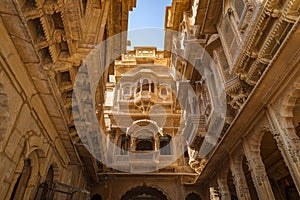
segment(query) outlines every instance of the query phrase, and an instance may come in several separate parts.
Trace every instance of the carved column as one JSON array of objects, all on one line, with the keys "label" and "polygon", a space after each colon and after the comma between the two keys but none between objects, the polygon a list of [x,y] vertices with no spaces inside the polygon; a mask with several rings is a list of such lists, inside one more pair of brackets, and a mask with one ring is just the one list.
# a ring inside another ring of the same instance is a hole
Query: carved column
[{"label": "carved column", "polygon": [[291,138],[290,137],[281,127],[274,110],[269,104],[268,106],[267,115],[268,119],[272,126],[273,131],[272,132],[273,135],[275,140],[276,140],[277,146],[280,151],[283,158],[289,170],[295,184],[299,194],[300,192],[300,151],[298,145],[297,147],[297,142]]},{"label": "carved column", "polygon": [[243,200],[251,200],[251,198],[244,172],[242,167],[243,165],[243,157],[244,155],[239,151],[240,152],[236,152],[231,156],[230,165],[231,171],[232,173],[235,186],[238,198],[238,199]]},{"label": "carved column", "polygon": [[226,169],[220,172],[219,173],[217,181],[218,183],[220,195],[222,200],[230,200],[231,198],[229,188],[227,182],[228,169]]},{"label": "carved column", "polygon": [[131,151],[135,151],[136,149],[136,137],[132,137],[131,140]]},{"label": "carved column", "polygon": [[107,150],[106,158],[108,162],[108,163],[112,163],[113,162],[115,157],[113,157],[121,152],[116,152],[117,150],[119,151],[120,149],[117,149],[118,145],[117,142],[118,140],[114,138],[115,136],[116,135],[109,134],[106,136],[106,140]]},{"label": "carved column", "polygon": [[[243,144],[246,157],[248,161],[248,166],[251,173],[251,176],[255,186],[259,199],[266,199],[270,200],[275,199],[274,196],[270,183],[268,179],[264,164],[260,155],[260,151],[259,149],[260,145],[258,143],[254,144],[249,144],[252,142],[248,140],[245,140]],[[258,137],[257,135],[253,135],[251,136]]]},{"label": "carved column", "polygon": [[154,139],[154,149],[155,151],[159,151],[160,149],[160,141],[158,136],[157,135]]}]

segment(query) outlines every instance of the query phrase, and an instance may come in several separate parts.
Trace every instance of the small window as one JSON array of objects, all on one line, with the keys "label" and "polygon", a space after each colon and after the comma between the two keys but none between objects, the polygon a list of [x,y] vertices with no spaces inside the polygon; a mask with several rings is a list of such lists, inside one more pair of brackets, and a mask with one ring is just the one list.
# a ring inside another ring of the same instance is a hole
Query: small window
[{"label": "small window", "polygon": [[142,91],[149,91],[149,83],[148,79],[144,79],[142,83]]},{"label": "small window", "polygon": [[129,137],[127,135],[123,134],[120,136],[121,141],[120,146],[120,155],[128,155],[129,145]]},{"label": "small window", "polygon": [[123,88],[123,94],[126,95],[130,95],[131,94],[131,90],[129,86],[127,86]]},{"label": "small window", "polygon": [[151,86],[151,92],[154,93],[154,83],[152,81]]},{"label": "small window", "polygon": [[137,83],[136,89],[136,93],[139,93],[141,90],[141,82],[139,80]]},{"label": "small window", "polygon": [[167,88],[163,87],[162,89],[161,87],[161,95],[163,96],[167,96],[168,95]]}]

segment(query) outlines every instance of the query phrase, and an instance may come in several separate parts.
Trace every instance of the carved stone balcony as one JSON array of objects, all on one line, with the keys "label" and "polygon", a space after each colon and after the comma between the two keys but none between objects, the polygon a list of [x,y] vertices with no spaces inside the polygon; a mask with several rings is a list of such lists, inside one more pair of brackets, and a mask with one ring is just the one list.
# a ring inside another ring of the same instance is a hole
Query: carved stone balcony
[{"label": "carved stone balcony", "polygon": [[147,114],[152,106],[154,105],[153,98],[157,96],[153,93],[148,91],[143,91],[138,93],[135,96],[134,103],[142,113]]},{"label": "carved stone balcony", "polygon": [[155,171],[158,169],[159,159],[159,151],[130,151],[129,154],[130,172],[133,173],[147,172],[151,171]]}]

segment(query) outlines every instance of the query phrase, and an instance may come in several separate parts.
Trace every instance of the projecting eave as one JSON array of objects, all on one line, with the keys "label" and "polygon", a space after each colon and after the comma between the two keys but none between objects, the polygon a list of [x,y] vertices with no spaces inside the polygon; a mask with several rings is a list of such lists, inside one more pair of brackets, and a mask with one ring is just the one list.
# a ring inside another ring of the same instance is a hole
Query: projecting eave
[{"label": "projecting eave", "polygon": [[216,25],[222,12],[222,2],[224,1],[216,0],[212,0],[210,1],[206,0],[204,1],[200,1],[198,7],[197,15],[196,16],[195,25],[199,25],[201,34],[212,34],[217,33],[217,30]]}]

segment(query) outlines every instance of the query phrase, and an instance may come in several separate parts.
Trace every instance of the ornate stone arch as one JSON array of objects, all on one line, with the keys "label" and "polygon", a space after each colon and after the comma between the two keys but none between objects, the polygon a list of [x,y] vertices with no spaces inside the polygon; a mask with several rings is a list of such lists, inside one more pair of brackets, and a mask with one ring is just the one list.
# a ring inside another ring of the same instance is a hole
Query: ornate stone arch
[{"label": "ornate stone arch", "polygon": [[254,129],[245,137],[245,141],[247,141],[249,151],[254,154],[256,155],[260,155],[260,150],[261,142],[263,137],[266,132],[270,131],[271,130],[267,127],[259,127]]},{"label": "ornate stone arch", "polygon": [[45,155],[43,151],[39,149],[36,149],[29,154],[26,159],[30,159],[31,160],[32,174],[32,175],[29,180],[29,184],[36,184],[36,178],[41,176],[41,166],[44,161]]},{"label": "ornate stone arch", "polygon": [[188,194],[187,195],[185,198],[185,200],[201,200],[202,199],[200,195],[194,192],[192,192]]},{"label": "ornate stone arch", "polygon": [[127,134],[133,137],[135,136],[139,136],[142,132],[146,130],[151,134],[154,136],[152,137],[156,137],[157,133],[158,133],[162,134],[162,130],[155,121],[146,119],[141,119],[143,120],[138,120],[134,122],[133,123],[128,129],[127,132]]},{"label": "ornate stone arch", "polygon": [[[285,96],[281,103],[280,108],[280,113],[279,111],[280,118],[279,122],[281,126],[284,133],[283,135],[282,133],[283,140],[286,140],[286,144],[287,146],[285,147],[289,152],[294,162],[299,162],[300,158],[300,139],[296,132],[296,128],[300,126],[294,126],[294,120],[297,119],[294,115],[294,109],[298,108],[300,110],[299,106],[297,107],[298,102],[300,98],[300,80],[296,80],[298,81],[295,81],[291,88]],[[298,123],[300,123],[300,119],[298,119]]]},{"label": "ornate stone arch", "polygon": [[156,198],[156,199],[165,200],[170,200],[170,198],[163,192],[156,187],[149,186],[143,185],[142,186],[138,186],[134,188],[131,189],[124,194],[121,198],[121,200],[129,200],[134,197],[141,197],[149,195]]},{"label": "ornate stone arch", "polygon": [[7,129],[7,125],[9,118],[9,113],[8,100],[8,96],[6,92],[5,91],[4,87],[2,83],[0,83],[0,121],[3,123],[0,123],[0,141],[2,141],[6,133]]},{"label": "ornate stone arch", "polygon": [[[35,149],[29,152],[26,152],[26,145],[24,145],[24,150],[15,172],[15,175],[13,183],[11,186],[10,191],[13,192],[16,188],[16,186],[19,187],[25,187],[24,199],[30,199],[34,198],[34,196],[38,188],[41,176],[42,167],[41,166],[41,165],[46,162],[44,161],[45,155],[43,151],[39,149]],[[20,185],[18,186],[18,180],[22,174],[23,169],[25,165],[24,161],[28,161],[29,159],[30,167],[30,173],[29,178],[27,182],[27,185]]]},{"label": "ornate stone arch", "polygon": [[294,120],[294,115],[293,111],[296,106],[297,99],[299,99],[300,97],[300,80],[299,80],[293,84],[293,86],[284,98],[281,104],[280,111],[280,118],[281,118],[280,122],[282,127],[286,132],[289,138],[292,139],[299,139],[296,134],[295,129],[296,128],[294,125],[293,118]]},{"label": "ornate stone arch", "polygon": [[17,181],[22,173],[24,166],[24,161],[29,160],[30,162],[30,168],[31,173],[28,181],[27,184],[24,198],[26,199],[33,198],[38,188],[42,174],[46,167],[45,166],[45,148],[47,147],[43,142],[43,137],[41,137],[41,134],[34,131],[27,131],[21,138],[18,142],[19,142],[19,144],[23,149],[23,150],[16,168],[15,171],[15,175],[13,183],[10,189],[11,193],[12,191],[15,187],[17,183]]}]

